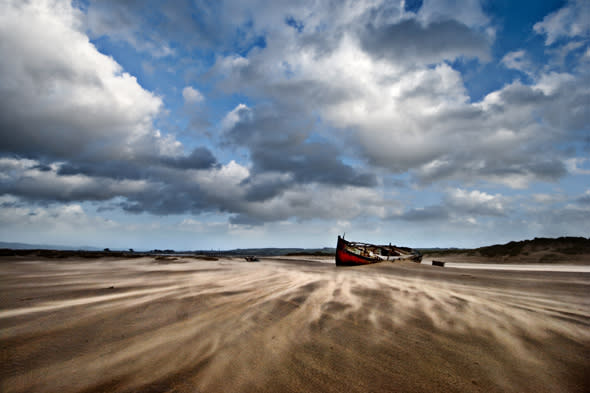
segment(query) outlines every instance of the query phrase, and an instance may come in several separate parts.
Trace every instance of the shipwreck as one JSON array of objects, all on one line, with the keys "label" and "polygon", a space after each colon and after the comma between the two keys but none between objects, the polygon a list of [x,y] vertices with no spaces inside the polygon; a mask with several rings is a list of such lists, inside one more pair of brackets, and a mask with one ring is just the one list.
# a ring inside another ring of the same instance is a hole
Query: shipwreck
[{"label": "shipwreck", "polygon": [[406,247],[401,247],[393,245],[375,245],[366,243],[346,241],[343,237],[338,236],[335,260],[337,266],[349,266],[362,265],[388,261],[408,260],[420,263],[422,259],[422,255],[419,251]]}]

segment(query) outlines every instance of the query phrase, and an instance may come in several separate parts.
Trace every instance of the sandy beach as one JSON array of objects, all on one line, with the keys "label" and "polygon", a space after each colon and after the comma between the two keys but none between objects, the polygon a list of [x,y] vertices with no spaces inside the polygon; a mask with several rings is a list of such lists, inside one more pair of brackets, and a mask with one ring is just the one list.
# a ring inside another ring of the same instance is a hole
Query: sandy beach
[{"label": "sandy beach", "polygon": [[186,258],[159,260],[149,257],[130,259],[103,258],[97,259],[67,258],[0,257],[0,392],[16,392],[417,392],[590,392],[590,273],[570,272],[532,272],[449,269],[404,262],[338,269],[334,264],[300,258],[265,258],[254,264],[237,258],[208,261]]}]

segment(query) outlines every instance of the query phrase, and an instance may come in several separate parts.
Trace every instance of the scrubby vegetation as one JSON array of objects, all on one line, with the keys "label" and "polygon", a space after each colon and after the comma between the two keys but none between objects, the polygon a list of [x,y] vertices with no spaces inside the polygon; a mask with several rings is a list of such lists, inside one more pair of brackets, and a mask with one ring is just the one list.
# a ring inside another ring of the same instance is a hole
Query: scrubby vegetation
[{"label": "scrubby vegetation", "polygon": [[442,257],[448,255],[455,255],[478,256],[490,258],[496,258],[509,259],[513,257],[531,256],[538,255],[538,262],[544,263],[548,263],[562,260],[568,256],[582,255],[586,255],[590,254],[590,238],[578,237],[560,237],[558,238],[535,238],[531,240],[517,241],[512,241],[505,244],[494,245],[472,249],[424,249],[420,251],[426,255]]},{"label": "scrubby vegetation", "polygon": [[503,245],[495,245],[476,249],[481,255],[491,257],[508,255],[509,256],[514,256],[522,254],[526,252],[550,251],[572,255],[585,254],[590,253],[590,240],[583,237],[562,237],[558,238],[535,238],[531,240],[527,240],[516,242],[510,242]]}]

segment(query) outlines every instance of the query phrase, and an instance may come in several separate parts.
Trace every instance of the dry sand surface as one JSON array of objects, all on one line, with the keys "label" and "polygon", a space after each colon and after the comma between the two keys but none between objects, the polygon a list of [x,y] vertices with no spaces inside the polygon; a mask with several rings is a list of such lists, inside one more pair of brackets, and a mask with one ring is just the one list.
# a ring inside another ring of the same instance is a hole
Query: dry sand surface
[{"label": "dry sand surface", "polygon": [[156,261],[150,257],[135,259],[36,259],[32,257],[0,257],[0,392],[13,392],[471,392],[590,392],[590,273],[501,272],[438,268],[405,262],[339,269],[332,264],[292,259],[265,259],[255,264],[238,259]]}]

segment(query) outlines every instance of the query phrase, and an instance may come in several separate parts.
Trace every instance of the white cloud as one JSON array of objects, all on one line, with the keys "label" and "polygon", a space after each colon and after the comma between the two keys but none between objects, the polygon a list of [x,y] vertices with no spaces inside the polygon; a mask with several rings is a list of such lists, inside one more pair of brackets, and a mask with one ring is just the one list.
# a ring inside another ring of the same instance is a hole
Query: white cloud
[{"label": "white cloud", "polygon": [[182,93],[185,103],[190,104],[197,104],[203,101],[204,97],[200,91],[196,89],[191,86],[187,86],[183,89]]},{"label": "white cloud", "polygon": [[119,243],[124,243],[130,239],[123,240],[119,231],[123,229],[120,224],[112,220],[89,214],[82,205],[74,203],[55,205],[44,207],[24,206],[20,205],[7,207],[0,205],[0,235],[3,240],[14,241],[36,244],[42,243],[49,244],[78,246],[89,245],[95,245],[100,246],[104,239],[108,237],[115,239],[119,236]]},{"label": "white cloud", "polygon": [[[136,51],[149,53],[152,57],[161,58],[175,55],[176,51],[166,43],[158,39],[153,32],[149,32],[144,29],[140,35],[137,30],[142,28],[142,24],[133,7],[132,3],[126,2],[114,1],[90,2],[85,17],[85,21],[88,29],[93,38],[108,36],[110,38],[119,41],[128,42]],[[111,12],[113,8],[117,11]]]},{"label": "white cloud", "polygon": [[[561,152],[553,148],[555,142],[584,124],[584,80],[577,75],[552,73],[533,74],[535,67],[524,50],[509,53],[503,58],[504,65],[527,72],[534,80],[532,86],[516,81],[490,93],[481,102],[471,102],[461,73],[437,57],[434,65],[417,55],[411,65],[393,51],[386,56],[378,56],[365,49],[357,29],[352,29],[346,23],[367,24],[366,14],[352,11],[346,18],[335,15],[322,37],[307,36],[293,32],[267,36],[265,49],[253,52],[236,67],[221,68],[221,63],[233,61],[231,56],[218,61],[216,71],[225,75],[223,87],[231,91],[238,91],[278,102],[286,122],[296,123],[300,113],[316,113],[332,128],[323,135],[328,138],[343,138],[349,153],[366,160],[373,165],[395,173],[411,172],[422,185],[447,179],[472,182],[487,181],[522,189],[537,180],[554,181],[565,174]],[[481,9],[479,2],[470,2],[464,7],[425,2],[420,10],[422,23],[434,23],[441,20],[457,20],[477,33],[486,30],[490,22]],[[392,11],[390,15],[375,5],[376,10],[369,20],[379,26],[400,22],[401,14]],[[237,108],[221,122],[229,126],[236,123]],[[461,56],[461,46],[455,48],[450,44],[453,56]],[[565,98],[571,103],[566,106],[560,104]]]},{"label": "white cloud", "polygon": [[[553,126],[553,114],[563,113],[563,108],[556,108],[554,102],[560,100],[562,87],[570,81],[566,78],[555,81],[554,90],[549,90],[548,78],[542,75],[537,86],[526,86],[516,82],[488,95],[481,103],[471,102],[461,74],[444,62],[433,64],[417,62],[410,65],[395,56],[377,57],[365,51],[359,39],[345,24],[364,21],[362,13],[352,13],[352,19],[334,19],[328,30],[339,25],[343,31],[336,35],[324,34],[324,41],[304,40],[296,33],[267,37],[267,48],[250,54],[238,69],[225,69],[227,78],[223,87],[251,93],[256,97],[271,97],[279,102],[287,119],[299,109],[319,114],[328,124],[336,128],[329,137],[339,137],[337,129],[347,138],[347,148],[359,147],[353,154],[358,154],[374,165],[398,173],[411,172],[424,183],[451,178],[473,182],[490,181],[515,187],[524,187],[537,179],[554,180],[564,173],[558,153],[540,156],[533,152],[545,149],[557,138],[563,136],[563,128],[550,129],[538,118],[546,114],[548,123]],[[466,4],[465,9],[448,12],[430,1],[422,5],[424,23],[450,19],[457,20],[475,30],[486,29],[490,23],[477,2]],[[506,55],[505,65],[526,71],[530,64],[524,50]],[[235,111],[221,123],[235,124]],[[398,16],[378,23],[396,23]],[[539,112],[537,108],[546,106],[548,110]]]},{"label": "white cloud", "polygon": [[114,59],[99,52],[83,32],[83,14],[66,0],[40,0],[33,2],[7,1],[0,3],[0,38],[3,54],[0,58],[0,111],[6,115],[0,121],[0,131],[4,141],[3,148],[18,154],[45,154],[56,157],[69,157],[83,154],[89,157],[112,158],[156,150],[158,141],[154,140],[155,132],[152,122],[159,113],[163,104],[161,98],[142,88],[135,77],[125,72]]},{"label": "white cloud", "polygon": [[240,103],[232,110],[225,115],[221,122],[221,130],[226,131],[232,129],[237,123],[245,118],[251,118],[252,114],[250,109],[247,105]]},{"label": "white cloud", "polygon": [[424,0],[421,8],[419,12],[420,19],[428,23],[433,21],[451,19],[456,20],[470,27],[478,28],[488,27],[489,19],[482,10],[482,3],[478,0],[468,0],[459,2],[451,0]]},{"label": "white cloud", "polygon": [[460,188],[458,188],[447,191],[446,198],[447,204],[463,211],[485,215],[501,215],[505,214],[504,198],[502,195],[498,194],[493,195],[477,190],[468,191]]},{"label": "white cloud", "polygon": [[583,168],[585,162],[590,162],[590,159],[582,157],[577,157],[566,160],[566,166],[570,174],[577,175],[590,175],[590,168]]},{"label": "white cloud", "polygon": [[194,181],[200,185],[204,191],[214,197],[218,197],[222,199],[237,199],[236,197],[240,192],[240,183],[249,177],[250,172],[247,168],[232,160],[227,164],[222,167],[205,171],[196,171],[193,175]]},{"label": "white cloud", "polygon": [[501,62],[508,68],[514,69],[525,72],[530,72],[532,65],[525,51],[523,50],[519,50],[517,51],[513,51],[508,53],[502,58]]},{"label": "white cloud", "polygon": [[390,213],[391,208],[396,203],[386,201],[378,191],[361,187],[343,186],[337,188],[319,184],[306,184],[292,187],[272,199],[261,202],[247,202],[241,206],[240,213],[234,221],[238,223],[280,221],[295,218],[299,221],[303,221],[329,219],[348,220],[360,217],[373,217],[386,218]]},{"label": "white cloud", "polygon": [[533,28],[536,33],[546,35],[546,45],[551,45],[561,38],[583,37],[588,38],[590,35],[590,4],[587,0],[572,0],[565,6],[559,10],[548,15],[540,22],[536,23]]},{"label": "white cloud", "polygon": [[240,72],[240,70],[246,67],[250,64],[250,61],[246,58],[242,56],[238,55],[228,55],[230,56],[221,57],[217,59],[216,66],[224,75],[229,75],[235,72]]},{"label": "white cloud", "polygon": [[535,87],[540,90],[546,95],[550,95],[555,93],[562,89],[564,85],[574,82],[576,78],[570,73],[565,73],[552,72],[548,73],[544,73],[539,77]]},{"label": "white cloud", "polygon": [[[127,211],[166,215],[190,212],[195,215],[221,211],[222,219],[234,219],[228,226],[240,231],[254,223],[276,222],[274,228],[301,220],[340,220],[338,227],[354,226],[368,218],[378,220],[389,217],[448,220],[479,227],[510,212],[510,198],[477,190],[487,182],[522,189],[537,181],[554,181],[567,174],[588,174],[583,159],[565,160],[572,135],[581,135],[588,128],[587,104],[588,79],[581,64],[565,72],[540,71],[523,49],[505,54],[503,65],[529,73],[527,81],[507,84],[478,102],[471,102],[462,74],[450,65],[466,60],[487,61],[495,30],[478,1],[425,1],[417,15],[404,12],[403,3],[374,0],[340,2],[338,8],[327,2],[218,3],[224,20],[213,18],[196,27],[189,18],[181,21],[198,40],[209,38],[217,60],[211,73],[201,72],[202,79],[185,76],[185,81],[217,82],[219,74],[226,78],[215,87],[247,97],[248,105],[238,104],[215,125],[190,121],[192,131],[200,127],[219,132],[206,142],[226,142],[230,133],[241,155],[238,159],[222,151],[225,161],[220,165],[207,147],[182,157],[183,145],[172,135],[156,130],[153,123],[163,111],[163,99],[146,90],[113,59],[100,53],[87,38],[83,21],[89,21],[92,34],[122,40],[155,57],[173,55],[176,45],[183,45],[163,24],[159,32],[141,37],[142,17],[136,2],[91,2],[87,19],[68,1],[41,0],[31,3],[7,1],[0,4],[0,43],[4,56],[0,56],[0,111],[10,116],[0,117],[2,152],[37,158],[0,161],[2,191],[28,199],[69,201],[74,215],[77,206],[71,200],[102,200]],[[421,186],[449,180],[464,186],[445,191],[441,204],[402,212],[402,204],[388,194],[394,173]],[[575,23],[577,16],[562,10],[548,16],[534,28],[552,43],[568,36],[577,39],[561,47],[563,53],[581,56],[586,28],[556,25],[562,11]],[[194,86],[183,87],[184,115],[206,119],[210,102]],[[349,179],[359,174],[372,174],[376,180],[333,186],[334,174]],[[182,226],[204,231],[229,230],[187,218]],[[167,21],[183,9],[166,2],[161,22]],[[242,37],[235,44],[235,28],[248,18],[244,15],[252,15]],[[367,44],[369,25],[381,35],[375,46]],[[251,47],[252,39],[264,36],[266,47]],[[407,38],[407,26],[419,34]],[[285,24],[287,16],[293,18],[296,27]],[[571,2],[565,9],[583,5]],[[146,72],[153,65],[144,62]]]}]

